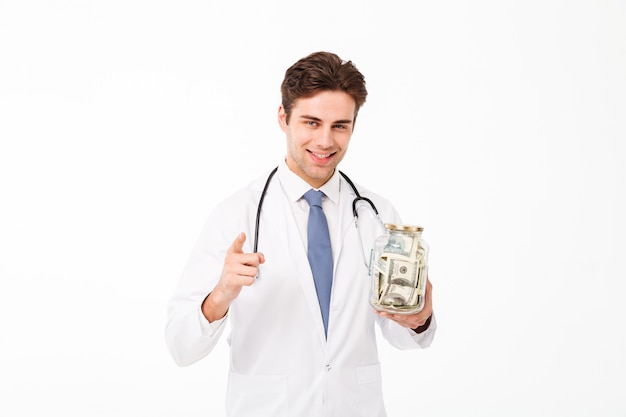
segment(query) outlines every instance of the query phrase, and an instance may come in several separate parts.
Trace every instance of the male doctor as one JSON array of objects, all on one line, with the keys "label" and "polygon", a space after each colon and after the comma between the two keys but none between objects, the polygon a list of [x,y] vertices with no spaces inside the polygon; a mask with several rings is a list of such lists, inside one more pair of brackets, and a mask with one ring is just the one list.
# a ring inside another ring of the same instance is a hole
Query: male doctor
[{"label": "male doctor", "polygon": [[[384,230],[367,203],[358,202],[359,218],[356,226],[351,206],[356,194],[337,168],[348,148],[359,108],[365,101],[367,93],[363,76],[351,62],[345,62],[333,53],[318,52],[301,59],[287,70],[281,88],[282,102],[278,110],[278,123],[286,137],[287,151],[272,179],[264,175],[214,208],[199,238],[168,307],[166,342],[175,362],[181,366],[190,365],[209,354],[229,323],[230,364],[226,405],[228,416],[308,417],[380,417],[386,415],[382,396],[381,372],[377,350],[375,324],[390,344],[400,349],[425,348],[431,344],[436,328],[432,304],[432,287],[428,281],[424,310],[414,315],[395,315],[376,312],[368,303],[370,281],[365,260],[374,241]],[[359,194],[372,200],[385,223],[402,223],[397,212],[387,200],[356,184]],[[330,242],[327,261],[321,263],[327,277],[319,281],[311,254],[319,244],[308,239],[321,232]],[[257,208],[267,181],[259,223],[258,252],[253,251]],[[321,206],[324,227],[309,225],[309,218]],[[308,202],[308,190],[321,197],[321,204]]]}]

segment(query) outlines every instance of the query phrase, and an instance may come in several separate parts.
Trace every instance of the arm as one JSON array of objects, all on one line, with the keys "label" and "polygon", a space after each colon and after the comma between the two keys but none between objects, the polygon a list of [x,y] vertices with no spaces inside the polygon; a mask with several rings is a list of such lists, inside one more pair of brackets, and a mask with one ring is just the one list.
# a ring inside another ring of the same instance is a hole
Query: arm
[{"label": "arm", "polygon": [[231,303],[237,296],[243,286],[253,284],[259,264],[265,262],[262,254],[244,254],[242,248],[246,234],[240,233],[227,251],[218,249],[225,247],[223,233],[213,222],[209,221],[202,232],[179,282],[177,289],[168,306],[168,317],[165,333],[167,346],[176,363],[181,366],[190,365],[210,353],[219,339],[225,328],[226,314]]}]

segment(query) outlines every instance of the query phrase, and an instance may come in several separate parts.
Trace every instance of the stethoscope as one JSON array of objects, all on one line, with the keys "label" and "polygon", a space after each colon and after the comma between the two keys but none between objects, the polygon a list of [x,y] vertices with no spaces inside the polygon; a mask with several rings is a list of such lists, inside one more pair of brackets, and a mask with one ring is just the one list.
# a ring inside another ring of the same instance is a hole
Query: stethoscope
[{"label": "stethoscope", "polygon": [[[382,221],[380,220],[378,211],[374,203],[369,198],[361,196],[353,182],[349,178],[348,176],[341,171],[338,171],[350,186],[354,192],[356,196],[352,203],[352,209],[356,227],[358,228],[358,218],[357,203],[360,201],[364,201],[370,206],[381,225],[382,225]],[[259,225],[263,202],[268,188],[273,176],[277,171],[279,167],[275,167],[270,173],[267,179],[259,200],[256,217],[254,239],[254,252],[256,253],[258,249]],[[361,237],[361,245],[363,250],[363,242]],[[368,267],[367,261],[365,261],[366,267]]]}]

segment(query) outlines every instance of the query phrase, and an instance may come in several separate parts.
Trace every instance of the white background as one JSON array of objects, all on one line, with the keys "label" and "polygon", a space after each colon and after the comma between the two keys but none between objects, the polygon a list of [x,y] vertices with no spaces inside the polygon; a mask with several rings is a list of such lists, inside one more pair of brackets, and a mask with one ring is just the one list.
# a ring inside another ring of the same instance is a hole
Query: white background
[{"label": "white background", "polygon": [[625,253],[626,2],[613,0],[469,1],[291,1],[0,0],[0,415],[131,416],[222,416],[228,356],[225,338],[210,357],[188,368],[178,368],[166,351],[163,334],[166,304],[211,206],[273,166],[284,154],[284,138],[275,120],[283,71],[299,58],[317,50],[329,50],[353,61],[366,77],[370,94],[359,116],[351,148],[341,167],[355,180],[392,199],[407,223],[422,224],[431,249],[430,268],[439,327],[435,343],[425,351],[399,352],[381,344],[386,401],[390,416],[626,416],[626,284]]}]

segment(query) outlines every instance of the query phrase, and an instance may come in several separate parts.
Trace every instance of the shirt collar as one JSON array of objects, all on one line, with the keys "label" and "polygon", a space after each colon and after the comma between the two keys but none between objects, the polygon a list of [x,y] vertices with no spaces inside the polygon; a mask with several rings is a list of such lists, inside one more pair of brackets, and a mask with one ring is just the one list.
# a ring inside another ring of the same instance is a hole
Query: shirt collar
[{"label": "shirt collar", "polygon": [[[292,171],[289,168],[284,160],[279,164],[278,174],[281,184],[290,202],[295,202],[301,198],[306,192],[312,188],[308,183]],[[329,180],[319,188],[334,204],[338,204],[340,187],[340,174],[336,168],[335,171]]]}]

